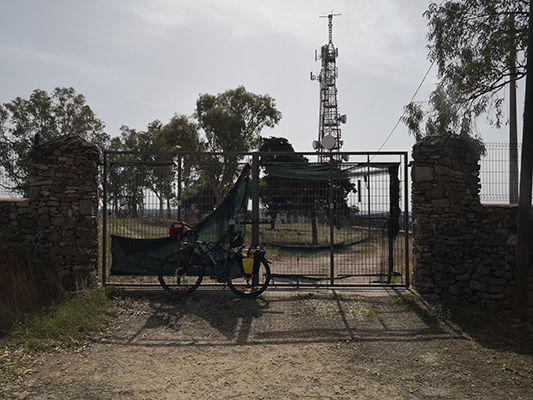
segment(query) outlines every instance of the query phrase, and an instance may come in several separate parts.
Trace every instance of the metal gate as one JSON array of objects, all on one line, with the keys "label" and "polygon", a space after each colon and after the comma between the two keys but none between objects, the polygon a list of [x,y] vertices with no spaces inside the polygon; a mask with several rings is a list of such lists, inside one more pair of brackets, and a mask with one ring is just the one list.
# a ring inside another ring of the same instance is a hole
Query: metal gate
[{"label": "metal gate", "polygon": [[330,154],[329,162],[318,162],[316,153],[243,153],[223,154],[231,163],[221,161],[222,155],[209,153],[138,152],[108,152],[104,153],[104,181],[102,211],[103,284],[155,284],[157,280],[152,273],[128,275],[123,271],[116,275],[112,269],[111,235],[143,239],[167,237],[171,221],[181,220],[193,225],[214,210],[231,186],[245,163],[252,165],[252,174],[248,216],[235,222],[246,225],[246,244],[265,246],[271,266],[274,285],[296,287],[325,286],[409,286],[409,217],[407,152],[362,153],[348,152]]}]

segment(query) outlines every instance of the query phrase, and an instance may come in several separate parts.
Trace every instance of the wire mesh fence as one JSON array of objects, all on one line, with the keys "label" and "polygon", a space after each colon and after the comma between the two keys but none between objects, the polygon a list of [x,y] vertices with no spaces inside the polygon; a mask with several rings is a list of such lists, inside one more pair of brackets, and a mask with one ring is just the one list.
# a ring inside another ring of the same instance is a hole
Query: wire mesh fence
[{"label": "wire mesh fence", "polygon": [[271,222],[261,226],[261,241],[267,248],[272,261],[273,278],[275,282],[303,284],[367,285],[387,283],[402,283],[407,279],[405,265],[404,232],[400,230],[400,221],[403,230],[404,222],[401,200],[405,200],[405,177],[402,157],[383,159],[379,157],[359,154],[350,154],[350,161],[331,163],[311,163],[303,162],[263,163],[266,184],[262,191],[263,207],[262,211]]},{"label": "wire mesh fence", "polygon": [[[248,161],[245,155],[241,161],[226,165],[206,155],[169,153],[111,152],[106,152],[104,159],[104,187],[102,203],[102,259],[104,280],[110,283],[116,282],[157,283],[157,272],[158,264],[170,251],[179,249],[180,243],[175,241],[157,241],[169,237],[169,229],[173,221],[183,221],[190,225],[195,225],[213,212],[229,192],[243,167]],[[200,176],[204,177],[204,184],[199,184]],[[120,256],[122,263],[117,266],[116,261]],[[124,252],[132,252],[131,257],[127,257]],[[132,261],[130,266],[124,265],[128,261]]]},{"label": "wire mesh fence", "polygon": [[516,155],[511,152],[511,147],[509,143],[485,143],[486,153],[480,160],[480,181],[481,185],[480,194],[480,199],[483,204],[502,204],[517,203],[518,199],[518,186],[520,170],[521,154],[521,144],[517,144]]},{"label": "wire mesh fence", "polygon": [[0,198],[6,199],[11,198],[21,198],[22,194],[14,189],[14,185],[13,183],[2,169],[0,167]]},{"label": "wire mesh fence", "polygon": [[[323,164],[314,159],[317,153],[299,154],[303,159],[281,162],[270,154],[260,153],[257,158],[259,219],[253,228],[253,197],[250,189],[248,213],[237,222],[245,233],[245,244],[249,245],[253,237],[253,229],[257,230],[258,244],[266,248],[273,275],[273,283],[277,285],[338,285],[407,284],[409,279],[407,236],[408,213],[406,153],[359,154],[349,153],[350,161],[332,160]],[[194,155],[178,154],[141,155],[123,154],[107,154],[105,202],[105,236],[107,265],[112,260],[110,235],[144,239],[167,237],[171,221],[178,220],[194,225],[213,212],[228,193],[244,164],[253,164],[252,155],[244,155],[232,168],[220,166],[220,160],[199,159]],[[122,281],[128,278],[109,275],[108,282]],[[139,281],[155,283],[156,279],[148,274]]]}]

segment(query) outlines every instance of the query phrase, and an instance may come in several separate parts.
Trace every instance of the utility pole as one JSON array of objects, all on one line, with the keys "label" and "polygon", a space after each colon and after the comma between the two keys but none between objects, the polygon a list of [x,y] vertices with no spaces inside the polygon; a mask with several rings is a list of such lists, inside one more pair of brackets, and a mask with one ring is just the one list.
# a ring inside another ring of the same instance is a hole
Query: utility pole
[{"label": "utility pole", "polygon": [[[517,316],[522,322],[526,322],[528,317],[528,278],[532,262],[531,239],[531,217],[532,203],[533,167],[533,51],[528,51],[527,56],[526,89],[525,94],[525,105],[522,146],[521,172],[520,181],[520,188],[517,223],[517,237],[516,260],[515,276],[516,284],[516,302],[515,306]],[[529,26],[533,28],[533,0],[530,0],[529,19]],[[529,29],[528,36],[528,49],[533,49],[533,29]]]},{"label": "utility pole", "polygon": [[338,76],[338,71],[336,65],[336,59],[338,56],[338,50],[333,44],[332,37],[333,17],[342,15],[332,13],[326,16],[320,16],[320,18],[328,18],[329,42],[321,47],[320,56],[315,50],[315,61],[321,60],[322,67],[319,75],[310,74],[311,80],[318,80],[320,84],[320,106],[319,125],[318,140],[313,142],[313,148],[319,152],[319,161],[324,162],[328,160],[328,156],[320,155],[320,153],[332,151],[339,151],[342,146],[340,123],[346,123],[346,115],[339,116],[338,109],[336,79]]},{"label": "utility pole", "polygon": [[509,133],[509,155],[510,159],[509,200],[509,204],[518,204],[518,161],[517,138],[517,110],[516,87],[517,74],[516,67],[515,21],[515,13],[510,13],[511,34],[510,47],[510,101],[509,110],[510,114]]}]

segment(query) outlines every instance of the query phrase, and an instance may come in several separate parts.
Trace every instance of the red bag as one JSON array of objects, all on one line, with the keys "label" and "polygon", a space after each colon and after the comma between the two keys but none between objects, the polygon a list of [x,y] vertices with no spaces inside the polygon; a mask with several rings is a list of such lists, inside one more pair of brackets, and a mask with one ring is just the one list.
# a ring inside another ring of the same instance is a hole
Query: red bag
[{"label": "red bag", "polygon": [[169,236],[182,236],[184,232],[184,223],[180,221],[173,221],[169,230]]}]

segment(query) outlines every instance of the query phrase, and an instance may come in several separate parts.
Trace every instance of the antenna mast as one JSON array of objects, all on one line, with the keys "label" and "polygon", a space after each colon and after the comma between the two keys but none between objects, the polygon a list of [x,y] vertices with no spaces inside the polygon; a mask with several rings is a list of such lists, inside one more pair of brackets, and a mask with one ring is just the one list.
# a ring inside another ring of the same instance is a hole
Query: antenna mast
[{"label": "antenna mast", "polygon": [[[315,75],[311,72],[311,80],[318,80],[320,84],[320,107],[319,124],[318,141],[313,141],[313,148],[320,153],[332,151],[339,151],[342,146],[340,123],[346,123],[346,115],[339,115],[338,109],[336,79],[338,76],[338,71],[336,65],[336,59],[338,56],[338,49],[334,47],[332,39],[333,17],[342,15],[332,13],[326,16],[320,16],[320,18],[328,18],[329,42],[321,47],[319,55],[315,49],[315,61],[322,60],[322,66],[319,76]],[[326,161],[327,157],[323,155],[319,154],[319,161]]]}]

